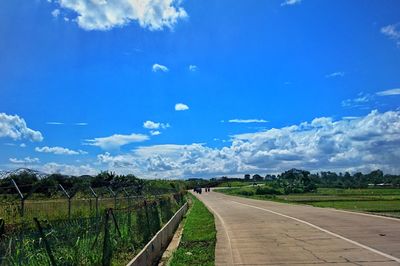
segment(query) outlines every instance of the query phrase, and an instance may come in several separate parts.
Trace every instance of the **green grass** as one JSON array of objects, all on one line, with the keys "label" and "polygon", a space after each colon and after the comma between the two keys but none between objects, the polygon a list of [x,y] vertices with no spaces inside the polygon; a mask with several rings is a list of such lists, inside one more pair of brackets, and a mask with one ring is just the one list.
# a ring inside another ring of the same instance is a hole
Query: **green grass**
[{"label": "green grass", "polygon": [[400,189],[386,188],[347,189],[323,188],[319,188],[317,192],[313,193],[294,194],[284,195],[276,195],[266,194],[264,195],[256,194],[256,188],[250,187],[244,188],[221,189],[216,191],[226,194],[263,200],[269,200],[288,203],[299,204],[305,204],[317,207],[327,207],[347,210],[367,212],[396,217],[400,217]]},{"label": "green grass", "polygon": [[184,226],[182,238],[179,246],[173,255],[173,257],[169,265],[173,266],[188,265],[214,265],[215,255],[216,233],[215,225],[213,216],[201,201],[191,195],[193,204],[186,218]]}]

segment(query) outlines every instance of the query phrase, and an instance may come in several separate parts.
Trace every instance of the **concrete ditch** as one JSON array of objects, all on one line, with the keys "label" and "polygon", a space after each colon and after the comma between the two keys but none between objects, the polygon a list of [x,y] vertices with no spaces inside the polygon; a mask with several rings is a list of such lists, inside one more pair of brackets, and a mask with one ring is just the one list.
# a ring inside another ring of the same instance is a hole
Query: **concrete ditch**
[{"label": "concrete ditch", "polygon": [[161,257],[164,251],[167,247],[182,219],[188,209],[188,203],[186,202],[174,215],[156,234],[149,242],[141,251],[141,252],[134,257],[126,266],[151,266],[156,264]]}]

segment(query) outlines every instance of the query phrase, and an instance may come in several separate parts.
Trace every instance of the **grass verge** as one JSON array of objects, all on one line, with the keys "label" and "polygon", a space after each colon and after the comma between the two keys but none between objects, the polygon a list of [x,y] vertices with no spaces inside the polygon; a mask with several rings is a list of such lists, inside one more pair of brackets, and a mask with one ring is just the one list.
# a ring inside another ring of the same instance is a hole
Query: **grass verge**
[{"label": "grass verge", "polygon": [[174,253],[172,259],[169,264],[170,266],[191,265],[214,265],[215,257],[216,231],[214,220],[214,217],[201,201],[199,201],[195,196],[190,195],[192,202],[192,206],[186,218],[181,241],[178,248]]}]

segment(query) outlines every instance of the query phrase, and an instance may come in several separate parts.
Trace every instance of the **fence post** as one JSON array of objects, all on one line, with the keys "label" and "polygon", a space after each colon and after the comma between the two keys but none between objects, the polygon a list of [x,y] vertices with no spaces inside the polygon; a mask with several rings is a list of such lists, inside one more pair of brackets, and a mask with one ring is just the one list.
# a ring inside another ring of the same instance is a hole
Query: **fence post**
[{"label": "fence post", "polygon": [[0,218],[0,240],[5,233],[5,222],[3,218]]},{"label": "fence post", "polygon": [[118,233],[119,237],[122,237],[122,235],[117,222],[116,218],[114,214],[113,209],[110,209],[110,212],[114,222],[115,228]]},{"label": "fence post", "polygon": [[34,220],[38,229],[40,235],[43,240],[45,247],[46,251],[48,255],[52,266],[56,266],[56,263],[49,244],[44,233],[39,221],[37,218],[34,218]]},{"label": "fence post", "polygon": [[25,216],[24,215],[24,204],[25,198],[21,191],[20,190],[14,179],[11,179],[11,180],[17,191],[18,192],[21,199],[20,214],[21,217]]},{"label": "fence post", "polygon": [[131,228],[131,198],[129,194],[125,188],[123,188],[123,190],[127,198],[128,202],[128,235],[130,238]]},{"label": "fence post", "polygon": [[68,219],[72,218],[71,217],[71,197],[67,191],[65,190],[61,184],[59,184],[59,186],[67,197],[68,199]]},{"label": "fence post", "polygon": [[107,187],[111,194],[114,198],[114,209],[118,208],[117,207],[117,194],[110,188],[112,187]]},{"label": "fence post", "polygon": [[109,223],[110,210],[108,208],[105,213],[104,230],[104,237],[103,250],[102,265],[105,266],[110,266],[111,264],[112,250],[110,246],[111,240],[110,242]]},{"label": "fence post", "polygon": [[98,216],[99,209],[98,202],[98,196],[95,192],[91,186],[89,186],[89,188],[92,194],[95,198],[96,200],[95,199],[96,207],[96,219]]}]

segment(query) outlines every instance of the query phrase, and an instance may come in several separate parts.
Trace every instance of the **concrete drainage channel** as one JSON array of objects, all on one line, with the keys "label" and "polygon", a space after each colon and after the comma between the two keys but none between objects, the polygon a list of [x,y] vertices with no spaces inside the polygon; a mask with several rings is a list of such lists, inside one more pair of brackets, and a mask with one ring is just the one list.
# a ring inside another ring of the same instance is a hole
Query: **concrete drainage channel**
[{"label": "concrete drainage channel", "polygon": [[164,251],[167,247],[183,217],[186,212],[188,208],[188,203],[186,202],[162,228],[156,234],[137,256],[130,261],[126,266],[145,266],[143,265],[151,266],[156,264],[162,255]]}]

